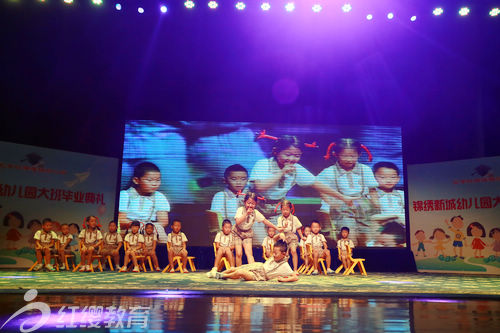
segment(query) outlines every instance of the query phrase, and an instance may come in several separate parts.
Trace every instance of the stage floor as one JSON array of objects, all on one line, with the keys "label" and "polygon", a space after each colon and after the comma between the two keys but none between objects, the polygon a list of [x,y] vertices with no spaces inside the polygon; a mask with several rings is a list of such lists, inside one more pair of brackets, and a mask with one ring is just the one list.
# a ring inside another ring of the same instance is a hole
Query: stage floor
[{"label": "stage floor", "polygon": [[483,276],[415,273],[370,273],[366,276],[357,275],[345,276],[341,275],[327,276],[301,276],[299,281],[292,283],[280,283],[275,281],[257,282],[248,282],[236,280],[221,280],[209,279],[203,271],[185,274],[175,273],[128,273],[106,272],[101,273],[57,272],[30,272],[15,270],[1,270],[0,275],[0,293],[23,293],[28,289],[37,289],[39,293],[88,293],[133,294],[148,291],[182,290],[203,294],[211,294],[275,296],[391,296],[414,297],[487,298],[500,299],[500,276]]}]

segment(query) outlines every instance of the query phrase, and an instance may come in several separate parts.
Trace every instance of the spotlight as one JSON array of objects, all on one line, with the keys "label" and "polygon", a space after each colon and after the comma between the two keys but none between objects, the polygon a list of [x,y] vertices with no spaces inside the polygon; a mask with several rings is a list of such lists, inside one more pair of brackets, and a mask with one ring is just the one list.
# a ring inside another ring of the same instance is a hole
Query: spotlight
[{"label": "spotlight", "polygon": [[167,13],[168,9],[166,5],[162,5],[160,8],[161,13]]},{"label": "spotlight", "polygon": [[236,9],[240,10],[244,10],[246,6],[244,2],[237,2],[235,6],[236,8]]},{"label": "spotlight", "polygon": [[499,15],[500,13],[500,9],[498,8],[493,8],[489,13],[489,14],[491,17],[495,17]]},{"label": "spotlight", "polygon": [[342,11],[346,13],[351,11],[352,10],[352,6],[348,3],[344,4],[342,7]]},{"label": "spotlight", "polygon": [[137,11],[139,12],[137,13],[143,14],[144,12],[144,8],[140,7],[138,7]]},{"label": "spotlight", "polygon": [[285,9],[286,11],[291,12],[295,10],[295,4],[292,2],[290,2],[285,5]]},{"label": "spotlight", "polygon": [[191,9],[195,7],[195,3],[193,1],[189,0],[188,0],[184,2],[184,6],[188,9]]},{"label": "spotlight", "polygon": [[69,4],[73,4],[73,0],[64,0],[64,3]]},{"label": "spotlight", "polygon": [[269,3],[267,2],[265,2],[261,4],[261,8],[263,11],[267,11],[270,10],[271,7]]},{"label": "spotlight", "polygon": [[103,0],[92,0],[92,3],[95,5],[99,6],[103,4]]},{"label": "spotlight", "polygon": [[442,15],[444,11],[441,7],[438,7],[433,10],[433,15],[438,16]]},{"label": "spotlight", "polygon": [[372,20],[373,19],[373,15],[372,14],[368,14],[366,17],[367,20]]},{"label": "spotlight", "polygon": [[314,12],[316,12],[317,13],[321,11],[322,10],[322,6],[320,4],[316,4],[312,6],[313,13]]},{"label": "spotlight", "polygon": [[410,20],[411,21],[413,22],[416,21],[417,17],[415,15],[411,17]]},{"label": "spotlight", "polygon": [[215,9],[219,6],[218,5],[217,1],[209,1],[208,3],[208,7],[211,9]]},{"label": "spotlight", "polygon": [[387,14],[387,18],[391,20],[392,19],[394,18],[394,14],[391,12]]},{"label": "spotlight", "polygon": [[468,7],[463,7],[461,8],[460,8],[459,12],[458,12],[460,16],[467,16],[469,14],[470,10]]},{"label": "spotlight", "polygon": [[123,6],[119,3],[117,3],[116,5],[115,3],[115,8],[117,11],[121,11],[122,7]]}]

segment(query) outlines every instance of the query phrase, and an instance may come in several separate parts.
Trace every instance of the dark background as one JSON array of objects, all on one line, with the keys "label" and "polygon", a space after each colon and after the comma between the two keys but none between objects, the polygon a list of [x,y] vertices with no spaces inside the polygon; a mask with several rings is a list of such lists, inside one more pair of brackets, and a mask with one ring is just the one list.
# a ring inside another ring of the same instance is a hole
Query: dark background
[{"label": "dark background", "polygon": [[[103,8],[96,8],[83,0],[70,7],[57,0],[42,4],[32,1],[0,1],[0,140],[121,158],[124,119],[240,121],[345,125],[397,125],[403,128],[403,145],[407,163],[411,164],[500,155],[499,135],[500,109],[500,17],[492,18],[487,15],[495,1],[470,2],[471,14],[464,18],[456,15],[459,5],[456,1],[380,1],[375,8],[363,9],[365,1],[351,1],[355,10],[348,14],[326,9],[318,15],[307,10],[285,13],[282,9],[264,13],[254,5],[239,13],[231,6],[222,6],[215,12],[208,11],[205,2],[198,2],[196,10],[188,11],[182,7],[182,1],[170,1],[168,14],[160,16],[157,1],[141,1],[147,12],[142,15],[127,7],[121,12],[114,11],[114,2],[107,2]],[[273,85],[282,78],[295,83],[298,90],[297,98],[285,104],[278,103],[276,95],[287,96],[287,88],[273,92]],[[446,9],[442,18],[430,14],[436,4]],[[396,18],[391,21],[383,18],[389,8],[395,8]],[[369,22],[364,18],[368,10],[374,13],[374,20]],[[417,22],[410,22],[408,18],[416,12]],[[121,1],[129,7],[137,1]]]}]

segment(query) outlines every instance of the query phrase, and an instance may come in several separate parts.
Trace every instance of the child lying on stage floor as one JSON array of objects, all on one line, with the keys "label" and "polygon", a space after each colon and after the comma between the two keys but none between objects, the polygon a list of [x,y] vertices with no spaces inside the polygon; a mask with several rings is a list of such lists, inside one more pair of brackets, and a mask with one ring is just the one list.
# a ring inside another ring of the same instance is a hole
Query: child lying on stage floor
[{"label": "child lying on stage floor", "polygon": [[287,250],[287,244],[282,240],[278,240],[274,246],[272,258],[268,259],[265,263],[257,262],[236,267],[233,267],[221,273],[216,273],[216,279],[240,279],[242,278],[247,281],[265,281],[277,278],[278,282],[290,282],[297,281],[298,277],[291,268],[288,263]]}]

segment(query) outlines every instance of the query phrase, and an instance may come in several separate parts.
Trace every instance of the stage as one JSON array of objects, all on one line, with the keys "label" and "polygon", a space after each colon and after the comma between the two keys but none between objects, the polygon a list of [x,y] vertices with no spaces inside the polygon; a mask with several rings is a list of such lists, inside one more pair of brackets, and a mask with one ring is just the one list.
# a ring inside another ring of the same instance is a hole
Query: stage
[{"label": "stage", "polygon": [[299,281],[292,283],[279,283],[274,281],[260,282],[251,282],[209,279],[203,271],[185,274],[175,273],[128,273],[106,272],[101,273],[57,272],[30,272],[15,270],[2,270],[0,274],[0,293],[23,293],[30,289],[37,289],[39,293],[46,294],[67,293],[106,294],[137,294],[158,291],[185,291],[191,293],[210,295],[269,296],[353,296],[370,296],[456,298],[479,298],[500,299],[500,276],[485,276],[411,273],[370,273],[366,276],[357,275],[345,276],[341,275],[327,276],[300,276]]}]

